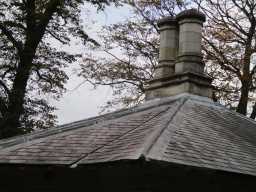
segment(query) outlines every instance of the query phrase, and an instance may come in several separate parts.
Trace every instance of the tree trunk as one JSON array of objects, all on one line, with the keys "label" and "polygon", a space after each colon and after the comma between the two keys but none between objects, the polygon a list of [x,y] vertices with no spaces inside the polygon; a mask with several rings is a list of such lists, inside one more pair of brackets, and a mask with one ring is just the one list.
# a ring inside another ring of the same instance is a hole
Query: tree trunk
[{"label": "tree trunk", "polygon": [[26,87],[30,76],[30,72],[33,66],[33,59],[35,56],[36,50],[38,46],[44,35],[47,26],[57,8],[61,3],[63,1],[55,0],[50,0],[46,5],[46,9],[44,13],[41,17],[41,19],[39,22],[37,17],[35,17],[35,10],[36,8],[35,1],[28,1],[26,5],[26,9],[27,13],[26,18],[27,29],[26,30],[26,40],[24,44],[24,48],[18,51],[20,61],[19,63],[8,100],[8,108],[5,116],[1,119],[0,124],[0,138],[10,137],[24,132],[23,130],[19,128],[20,124],[20,120],[24,110],[24,103],[26,92]]},{"label": "tree trunk", "polygon": [[254,19],[252,22],[251,20],[251,25],[249,29],[248,38],[246,42],[244,57],[243,68],[243,75],[241,79],[242,86],[241,91],[241,95],[237,109],[237,112],[242,114],[245,115],[247,114],[247,110],[249,91],[252,79],[250,72],[251,59],[252,51],[252,42],[255,32],[256,22]]},{"label": "tree trunk", "polygon": [[26,88],[32,66],[33,57],[34,55],[35,50],[27,50],[25,48],[23,53],[20,57],[20,62],[18,66],[12,89],[9,97],[8,108],[6,115],[0,124],[1,129],[0,130],[0,138],[4,138],[12,136],[19,134],[23,132],[20,128],[19,130],[20,122],[20,118],[23,112],[24,99],[25,97],[26,92]]},{"label": "tree trunk", "polygon": [[256,117],[256,102],[253,107],[253,110],[251,114],[250,118],[255,119]]},{"label": "tree trunk", "polygon": [[246,115],[247,113],[248,98],[249,92],[249,82],[245,81],[246,82],[242,82],[241,95],[237,109],[237,112],[241,114]]}]

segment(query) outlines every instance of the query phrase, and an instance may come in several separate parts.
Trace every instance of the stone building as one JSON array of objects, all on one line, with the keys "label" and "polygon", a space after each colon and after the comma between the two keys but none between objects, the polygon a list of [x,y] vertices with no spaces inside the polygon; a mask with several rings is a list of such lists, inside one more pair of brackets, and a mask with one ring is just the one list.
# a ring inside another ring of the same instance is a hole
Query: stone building
[{"label": "stone building", "polygon": [[204,72],[204,65],[201,54],[201,33],[205,15],[193,9],[182,12],[175,17],[166,17],[159,21],[160,35],[160,53],[159,64],[153,78],[146,87],[146,102],[135,107],[88,119],[37,132],[0,141],[0,192],[15,191],[37,192],[76,191],[121,191],[125,192],[198,191],[216,192],[225,191],[255,191],[256,177],[256,123],[252,120],[237,113],[229,110],[217,103],[213,102],[211,98],[212,92],[211,79]]}]

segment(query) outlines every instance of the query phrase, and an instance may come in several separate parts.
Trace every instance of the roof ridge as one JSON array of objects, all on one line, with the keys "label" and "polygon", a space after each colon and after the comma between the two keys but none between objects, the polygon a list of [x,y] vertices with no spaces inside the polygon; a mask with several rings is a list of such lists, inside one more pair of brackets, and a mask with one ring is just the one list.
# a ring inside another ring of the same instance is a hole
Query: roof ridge
[{"label": "roof ridge", "polygon": [[91,154],[101,149],[118,140],[119,140],[128,134],[132,132],[140,127],[146,123],[151,121],[153,119],[159,116],[160,114],[165,112],[169,110],[169,106],[166,110],[166,108],[163,109],[155,115],[154,116],[147,119],[134,128],[130,130],[129,130],[123,134],[116,138],[115,138],[112,140],[95,149],[90,152],[83,155],[78,159],[70,164],[69,166],[72,168],[75,168],[79,162],[83,161],[83,159],[84,159]]},{"label": "roof ridge", "polygon": [[[151,150],[157,142],[166,129],[172,121],[176,115],[179,111],[189,99],[188,97],[184,97],[181,102],[177,107],[177,108],[173,114],[171,115],[170,120],[169,119],[165,126],[161,127],[161,129],[157,130],[155,134],[155,131],[151,136],[146,143],[147,143],[142,153],[142,157],[145,158],[146,158],[148,154],[149,154]],[[172,107],[168,107],[167,112],[170,108]]]}]

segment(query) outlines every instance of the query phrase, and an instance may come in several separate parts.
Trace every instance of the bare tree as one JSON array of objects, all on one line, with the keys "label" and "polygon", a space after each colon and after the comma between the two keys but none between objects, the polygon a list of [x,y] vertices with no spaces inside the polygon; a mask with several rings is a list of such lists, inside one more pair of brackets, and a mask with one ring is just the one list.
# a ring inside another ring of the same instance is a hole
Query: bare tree
[{"label": "bare tree", "polygon": [[161,1],[139,1],[125,1],[126,4],[133,8],[134,13],[133,17],[122,23],[114,24],[110,26],[105,26],[101,34],[104,47],[100,47],[100,51],[103,56],[87,55],[84,59],[84,63],[81,64],[82,70],[80,74],[82,76],[89,82],[95,86],[102,85],[108,85],[112,87],[114,99],[108,102],[102,109],[109,109],[113,107],[119,106],[121,107],[134,105],[143,101],[144,95],[144,83],[153,77],[153,73],[158,62],[159,35],[158,34],[157,20],[166,15],[175,14],[174,10],[183,8],[185,4],[181,2],[165,0]]},{"label": "bare tree", "polygon": [[[207,65],[206,72],[214,79],[213,84],[215,87],[215,98],[230,108],[235,110],[240,113],[246,115],[247,109],[252,107],[253,101],[255,101],[255,74],[256,70],[255,57],[256,40],[255,29],[256,1],[252,0],[242,0],[238,1],[228,0],[204,0],[184,1],[145,1],[138,0],[125,2],[131,6],[134,11],[134,17],[122,23],[106,27],[103,37],[105,45],[104,51],[108,53],[113,57],[103,58],[92,56],[93,60],[88,57],[83,65],[84,69],[89,65],[92,67],[83,70],[81,74],[94,85],[106,85],[114,83],[114,91],[118,96],[123,92],[122,98],[129,98],[125,101],[132,101],[131,97],[136,100],[137,96],[126,94],[127,90],[132,86],[137,93],[143,96],[144,90],[142,85],[151,77],[157,63],[158,53],[158,28],[156,23],[158,19],[167,15],[175,15],[176,12],[187,8],[195,7],[204,12],[207,17],[207,22],[204,28],[203,45],[204,60]],[[122,56],[114,53],[117,48],[121,49]],[[130,77],[140,71],[141,72],[135,79]],[[110,72],[114,64],[116,73]],[[127,66],[133,66],[132,72]]]},{"label": "bare tree", "polygon": [[234,104],[238,103],[236,107],[236,111],[245,115],[247,114],[248,103],[250,100],[250,96],[255,98],[255,79],[256,65],[253,65],[253,55],[256,51],[256,46],[255,42],[256,38],[255,34],[256,30],[256,1],[246,0],[237,1],[233,0],[227,0],[223,1],[215,0],[205,0],[197,1],[195,1],[199,7],[206,15],[208,19],[207,25],[205,26],[204,43],[205,58],[208,63],[209,69],[209,73],[214,77],[218,90],[219,97],[230,101]]}]

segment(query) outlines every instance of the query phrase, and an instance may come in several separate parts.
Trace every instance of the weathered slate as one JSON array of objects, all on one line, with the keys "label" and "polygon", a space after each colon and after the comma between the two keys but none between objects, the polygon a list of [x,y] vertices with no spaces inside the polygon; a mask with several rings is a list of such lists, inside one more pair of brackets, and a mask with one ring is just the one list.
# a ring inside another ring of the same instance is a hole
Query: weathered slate
[{"label": "weathered slate", "polygon": [[[115,143],[114,141],[118,140],[131,132],[134,132],[137,128],[141,126],[146,122],[150,121],[166,111],[168,107],[164,106],[128,115],[123,117],[100,123],[88,127],[84,127],[46,137],[41,139],[37,139],[23,143],[4,149],[0,151],[0,163],[14,163],[37,164],[66,164],[71,165],[89,154],[94,153],[96,154],[98,150],[103,148],[105,146],[110,146]],[[136,135],[137,140],[143,139]],[[115,146],[111,148],[115,151]],[[133,150],[129,152],[133,155]],[[133,149],[137,149],[136,145]]]},{"label": "weathered slate", "polygon": [[224,108],[189,99],[177,113],[175,117],[166,129],[157,143],[155,143],[154,148],[149,154],[149,158],[154,159],[188,165],[235,172],[256,175],[256,123],[248,118],[239,115]]},{"label": "weathered slate", "polygon": [[202,97],[194,96],[185,94],[178,97],[166,98],[145,103],[137,107],[106,115],[65,125],[64,126],[42,132],[0,141],[0,164],[25,164],[30,165],[34,164],[39,165],[43,164],[66,165],[73,167],[77,166],[102,162],[110,162],[122,160],[134,160],[142,158],[148,161],[155,160],[186,165],[246,174],[252,175],[256,175],[256,123],[250,119],[228,110],[220,105]]}]

